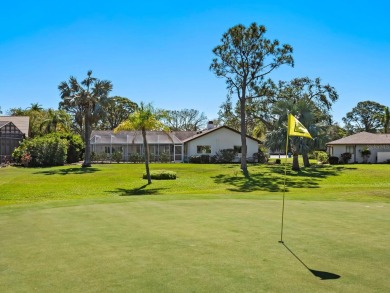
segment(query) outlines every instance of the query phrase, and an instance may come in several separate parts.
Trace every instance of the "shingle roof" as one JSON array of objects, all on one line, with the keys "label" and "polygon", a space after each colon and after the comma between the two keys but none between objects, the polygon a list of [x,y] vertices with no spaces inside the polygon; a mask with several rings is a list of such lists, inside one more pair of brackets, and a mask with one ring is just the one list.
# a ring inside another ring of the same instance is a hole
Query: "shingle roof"
[{"label": "shingle roof", "polygon": [[[142,144],[143,140],[142,135],[140,131],[123,131],[116,133],[112,131],[93,131],[91,135],[91,143],[102,144],[111,144],[109,143],[118,144],[125,144],[127,143]],[[176,137],[174,133],[170,132],[156,131],[147,131],[147,139],[149,144],[180,144],[183,142]]]},{"label": "shingle roof", "polygon": [[327,143],[327,145],[352,145],[377,144],[390,144],[390,134],[377,134],[365,132],[361,132],[356,134],[339,139],[331,142]]},{"label": "shingle roof", "polygon": [[9,123],[11,122],[7,121],[0,121],[0,128],[4,126]]},{"label": "shingle roof", "polygon": [[[173,131],[169,132],[157,131],[147,131],[147,139],[149,144],[181,144],[190,141],[199,137],[210,133],[222,128],[226,128],[239,134],[241,133],[236,130],[226,126],[220,126],[215,128],[198,131]],[[93,130],[91,136],[91,143],[102,144],[124,144],[128,143],[141,144],[143,143],[142,135],[140,131],[123,131],[116,133],[112,131],[102,130],[103,131]],[[246,136],[260,143],[262,142],[250,136]]]},{"label": "shingle roof", "polygon": [[0,122],[11,122],[24,134],[28,137],[29,131],[29,116],[0,116]]}]

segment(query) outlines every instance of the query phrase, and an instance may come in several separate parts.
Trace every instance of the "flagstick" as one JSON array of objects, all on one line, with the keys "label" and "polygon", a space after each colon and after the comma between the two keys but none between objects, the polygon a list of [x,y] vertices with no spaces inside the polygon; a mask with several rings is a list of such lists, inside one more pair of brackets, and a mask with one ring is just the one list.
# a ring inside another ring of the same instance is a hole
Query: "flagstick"
[{"label": "flagstick", "polygon": [[281,241],[280,239],[279,243],[284,243],[283,238],[283,232],[284,218],[285,200],[286,181],[287,171],[287,154],[288,150],[289,130],[289,126],[288,124],[287,130],[286,141],[285,160],[284,178],[283,193],[283,198],[282,211],[281,230]]}]

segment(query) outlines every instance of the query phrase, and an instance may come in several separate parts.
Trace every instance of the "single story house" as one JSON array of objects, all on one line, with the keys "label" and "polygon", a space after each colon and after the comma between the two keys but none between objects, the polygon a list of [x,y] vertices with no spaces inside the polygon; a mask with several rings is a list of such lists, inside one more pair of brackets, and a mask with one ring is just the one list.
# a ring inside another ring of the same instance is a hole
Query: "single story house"
[{"label": "single story house", "polygon": [[16,147],[17,148],[22,140],[26,137],[28,137],[29,123],[29,116],[0,116],[0,164],[7,162],[12,161],[12,154]]},{"label": "single story house", "polygon": [[367,159],[367,163],[380,163],[387,162],[387,160],[390,160],[390,134],[378,134],[365,132],[362,132],[352,135],[330,142],[326,144],[328,154],[332,156],[340,157],[344,153],[351,153],[352,155],[351,162],[358,163],[364,162],[362,151],[366,149],[369,149],[371,153]]},{"label": "single story house", "polygon": [[[212,156],[222,149],[236,149],[238,154],[236,160],[240,160],[241,146],[241,137],[240,132],[226,126],[213,127],[209,122],[207,129],[200,131],[172,131],[168,132],[160,131],[147,131],[147,138],[150,154],[151,161],[158,161],[162,154],[169,157],[168,161],[181,162],[187,162],[191,156],[208,155]],[[117,151],[121,152],[123,161],[129,161],[131,154],[137,154],[144,155],[143,139],[140,131],[122,131],[115,134],[113,131],[93,131],[91,135],[91,149],[93,153],[111,155]],[[253,154],[258,152],[258,146],[261,142],[254,138],[247,136],[246,140],[248,149],[247,153],[248,157],[252,158]]]}]

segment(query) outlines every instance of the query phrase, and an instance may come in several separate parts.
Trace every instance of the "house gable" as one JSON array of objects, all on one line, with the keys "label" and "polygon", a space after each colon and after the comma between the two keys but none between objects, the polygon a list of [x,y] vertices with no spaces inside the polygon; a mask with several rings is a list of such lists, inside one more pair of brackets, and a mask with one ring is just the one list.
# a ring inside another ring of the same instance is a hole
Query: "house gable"
[{"label": "house gable", "polygon": [[[223,149],[234,149],[235,147],[240,148],[241,146],[241,134],[237,131],[226,126],[222,126],[209,130],[205,131],[194,136],[184,141],[185,145],[185,153],[187,157],[199,155],[203,153],[210,155],[215,155],[219,151]],[[248,156],[252,156],[253,154],[258,152],[258,148],[259,140],[247,136],[247,152]]]},{"label": "house gable", "polygon": [[27,138],[29,135],[29,116],[0,116],[0,122],[12,122]]}]

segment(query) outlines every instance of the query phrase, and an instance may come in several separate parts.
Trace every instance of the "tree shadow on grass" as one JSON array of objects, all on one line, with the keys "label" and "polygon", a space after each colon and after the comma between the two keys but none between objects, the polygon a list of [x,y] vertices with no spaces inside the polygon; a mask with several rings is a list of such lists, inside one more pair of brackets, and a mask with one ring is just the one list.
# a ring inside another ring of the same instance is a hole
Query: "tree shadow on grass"
[{"label": "tree shadow on grass", "polygon": [[283,241],[279,241],[279,243],[283,244],[288,251],[307,269],[315,276],[321,279],[322,280],[339,279],[341,276],[337,274],[329,272],[324,271],[320,271],[311,269],[294,253]]},{"label": "tree shadow on grass", "polygon": [[163,189],[167,189],[165,188],[147,188],[149,185],[149,187],[152,185],[146,184],[145,185],[135,188],[130,189],[120,188],[116,188],[116,190],[112,191],[108,191],[106,192],[118,193],[120,197],[121,196],[135,196],[150,195],[157,194]]},{"label": "tree shadow on grass", "polygon": [[54,175],[62,175],[79,174],[83,174],[94,173],[102,170],[99,170],[101,169],[90,167],[86,168],[82,168],[78,167],[79,168],[72,168],[56,169],[57,170],[50,169],[52,170],[39,171],[32,174]]},{"label": "tree shadow on grass", "polygon": [[[267,192],[283,192],[285,167],[282,165],[272,165],[263,169],[261,173],[252,173],[249,177],[237,176],[237,171],[233,175],[227,174],[220,174],[213,177],[215,183],[229,185],[234,187],[228,188],[228,190],[238,192],[269,191]],[[319,167],[315,166],[307,168],[303,168],[299,171],[291,171],[291,164],[287,165],[286,188],[286,192],[288,192],[290,188],[320,188],[320,181],[325,178],[331,176],[337,176],[346,168],[341,166],[335,167]]]}]

